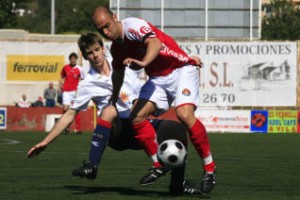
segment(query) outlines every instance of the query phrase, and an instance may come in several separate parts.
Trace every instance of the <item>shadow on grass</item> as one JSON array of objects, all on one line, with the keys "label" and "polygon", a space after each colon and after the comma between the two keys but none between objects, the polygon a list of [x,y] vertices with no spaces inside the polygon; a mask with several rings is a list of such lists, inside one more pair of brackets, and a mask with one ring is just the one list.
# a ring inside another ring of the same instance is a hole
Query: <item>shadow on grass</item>
[{"label": "shadow on grass", "polygon": [[80,192],[80,194],[102,193],[117,193],[123,195],[143,196],[147,195],[148,196],[155,196],[166,197],[170,197],[170,193],[169,192],[155,191],[143,190],[139,190],[131,188],[123,187],[98,187],[78,186],[64,186],[64,189]]},{"label": "shadow on grass", "polygon": [[[144,197],[144,196],[153,197],[167,198],[174,197],[169,192],[157,191],[146,190],[129,188],[125,187],[97,187],[77,186],[69,186],[67,185],[62,188],[67,189],[73,191],[77,191],[76,195],[77,194],[84,194],[103,193],[117,193],[121,195],[135,196],[139,196]],[[203,195],[183,195],[186,197],[194,197],[196,196],[202,198],[210,198],[209,196]]]}]

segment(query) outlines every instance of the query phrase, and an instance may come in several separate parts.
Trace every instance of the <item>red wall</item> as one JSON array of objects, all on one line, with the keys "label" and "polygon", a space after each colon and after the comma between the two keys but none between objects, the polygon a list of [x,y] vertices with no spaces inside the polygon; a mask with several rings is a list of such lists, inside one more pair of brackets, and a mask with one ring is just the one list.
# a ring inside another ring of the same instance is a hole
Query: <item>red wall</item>
[{"label": "red wall", "polygon": [[[62,114],[62,110],[63,111],[61,107],[49,108],[44,107],[30,108],[21,108],[12,106],[8,106],[7,109],[7,130],[10,131],[45,131],[46,118],[47,114]],[[85,111],[81,111],[80,113],[81,117],[81,121],[82,131],[89,131],[93,130],[94,126],[94,121],[93,119],[94,113],[92,108],[90,108]],[[74,128],[74,122],[71,127],[71,130],[75,129]]]},{"label": "red wall", "polygon": [[[47,114],[62,114],[62,107],[48,108],[44,107],[30,108],[21,108],[13,106],[7,106],[7,131],[45,131],[46,119]],[[80,111],[81,119],[81,123],[82,131],[92,131],[94,128],[94,112],[93,108],[90,108],[85,111]],[[178,121],[174,113],[174,109],[171,109],[163,115],[158,118],[160,118],[173,120]],[[71,130],[74,130],[74,122],[71,127]]]}]

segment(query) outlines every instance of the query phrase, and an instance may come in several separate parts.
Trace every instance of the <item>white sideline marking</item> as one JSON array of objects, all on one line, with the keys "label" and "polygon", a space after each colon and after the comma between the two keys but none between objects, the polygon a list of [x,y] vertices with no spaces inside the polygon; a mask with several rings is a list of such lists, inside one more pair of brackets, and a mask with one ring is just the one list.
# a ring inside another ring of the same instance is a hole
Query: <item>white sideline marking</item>
[{"label": "white sideline marking", "polygon": [[0,145],[13,145],[21,143],[21,141],[8,139],[1,139]]}]

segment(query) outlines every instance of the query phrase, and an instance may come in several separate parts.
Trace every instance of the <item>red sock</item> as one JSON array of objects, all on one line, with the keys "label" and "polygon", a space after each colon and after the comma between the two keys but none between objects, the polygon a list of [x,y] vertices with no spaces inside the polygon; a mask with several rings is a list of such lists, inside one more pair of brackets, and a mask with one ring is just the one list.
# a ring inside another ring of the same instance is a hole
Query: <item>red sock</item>
[{"label": "red sock", "polygon": [[162,167],[161,166],[161,164],[157,161],[158,162],[153,162],[153,166],[156,168]]},{"label": "red sock", "polygon": [[81,117],[80,113],[77,113],[75,117],[75,128],[77,131],[81,131]]},{"label": "red sock", "polygon": [[138,124],[134,124],[133,127],[133,128],[135,131],[135,137],[139,143],[143,148],[147,154],[148,155],[151,157],[154,163],[154,167],[156,165],[161,165],[157,162],[156,158],[152,158],[157,154],[158,145],[156,141],[156,134],[155,130],[151,124],[148,120],[146,120],[143,122]]},{"label": "red sock", "polygon": [[207,173],[211,173],[215,171],[215,164],[213,160],[212,162],[203,166],[205,172]]},{"label": "red sock", "polygon": [[112,128],[112,124],[111,123],[100,118],[97,118],[97,124],[106,128],[111,129]]},{"label": "red sock", "polygon": [[210,150],[210,146],[206,130],[203,124],[197,119],[195,122],[195,124],[188,130],[190,139],[194,146],[197,152],[204,161],[204,170],[207,166],[209,169],[209,171],[211,171],[210,169],[215,167],[212,159]]}]

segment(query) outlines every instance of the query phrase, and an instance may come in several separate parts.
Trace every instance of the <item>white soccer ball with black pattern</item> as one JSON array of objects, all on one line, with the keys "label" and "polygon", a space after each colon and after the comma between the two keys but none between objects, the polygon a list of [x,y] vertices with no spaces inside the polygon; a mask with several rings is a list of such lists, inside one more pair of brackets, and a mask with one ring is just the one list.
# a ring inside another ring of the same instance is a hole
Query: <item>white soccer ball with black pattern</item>
[{"label": "white soccer ball with black pattern", "polygon": [[187,156],[187,151],[183,143],[178,140],[172,139],[171,139],[163,141],[160,145],[159,144],[157,156],[160,163],[165,166],[172,168],[175,168],[183,166],[185,164]]}]

